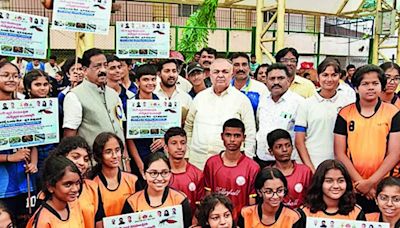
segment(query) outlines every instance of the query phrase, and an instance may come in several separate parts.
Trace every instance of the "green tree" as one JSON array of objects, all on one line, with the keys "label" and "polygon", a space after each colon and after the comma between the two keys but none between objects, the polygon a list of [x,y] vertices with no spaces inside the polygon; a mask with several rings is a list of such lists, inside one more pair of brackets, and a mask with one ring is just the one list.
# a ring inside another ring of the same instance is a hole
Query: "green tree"
[{"label": "green tree", "polygon": [[215,31],[216,26],[216,22],[215,15],[218,4],[218,0],[204,0],[204,1],[200,8],[189,17],[186,23],[186,28],[184,28],[181,39],[179,40],[178,49],[181,53],[185,53],[187,60],[191,60],[196,52],[201,48],[208,45],[208,38],[209,30]]}]

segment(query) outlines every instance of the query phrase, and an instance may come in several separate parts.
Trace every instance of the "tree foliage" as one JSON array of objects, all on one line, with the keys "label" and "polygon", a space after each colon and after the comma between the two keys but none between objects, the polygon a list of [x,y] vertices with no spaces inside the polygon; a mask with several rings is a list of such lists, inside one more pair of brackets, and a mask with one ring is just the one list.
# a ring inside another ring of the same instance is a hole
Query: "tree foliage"
[{"label": "tree foliage", "polygon": [[186,22],[186,28],[183,29],[182,37],[179,41],[178,48],[179,51],[186,54],[187,59],[190,60],[193,58],[194,53],[203,47],[207,46],[208,42],[208,38],[209,30],[215,31],[216,26],[216,22],[215,15],[218,4],[218,0],[204,0],[203,4],[201,5],[199,9],[190,16]]}]

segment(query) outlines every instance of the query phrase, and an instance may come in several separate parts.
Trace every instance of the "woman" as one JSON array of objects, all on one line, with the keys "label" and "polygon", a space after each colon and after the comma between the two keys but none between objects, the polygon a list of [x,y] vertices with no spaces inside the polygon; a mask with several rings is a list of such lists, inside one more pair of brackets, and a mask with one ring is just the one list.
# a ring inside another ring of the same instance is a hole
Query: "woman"
[{"label": "woman", "polygon": [[343,164],[339,161],[335,160],[326,160],[319,165],[314,175],[305,200],[305,206],[299,211],[309,217],[318,217],[335,219],[358,220],[365,220],[365,215],[361,208],[356,203],[356,199],[351,179]]},{"label": "woman", "polygon": [[182,205],[184,220],[184,228],[189,227],[192,219],[190,205],[188,200],[184,194],[168,187],[171,176],[171,167],[168,159],[163,152],[154,152],[148,156],[148,161],[146,162],[144,167],[145,171],[144,178],[146,181],[147,185],[145,189],[134,194],[127,199],[122,212],[124,214],[142,211],[158,209],[171,206]]},{"label": "woman", "polygon": [[81,211],[77,200],[82,188],[82,181],[79,169],[77,167],[72,161],[62,156],[51,156],[45,161],[42,180],[43,179],[44,184],[42,190],[46,197],[45,202],[35,213],[28,223],[27,228],[38,227],[38,228],[45,227],[84,227]]},{"label": "woman", "polygon": [[387,83],[384,90],[381,92],[380,97],[384,102],[390,103],[394,105],[400,109],[400,100],[395,92],[399,84],[400,80],[400,66],[395,63],[389,62],[388,62],[381,64],[380,67],[384,72],[386,77]]},{"label": "woman", "polygon": [[221,227],[232,228],[236,227],[233,220],[233,205],[227,196],[218,193],[213,193],[213,194],[206,196],[201,203],[197,217],[197,219],[201,228],[219,228]]},{"label": "woman", "polygon": [[320,85],[320,90],[311,97],[307,98],[305,102],[300,106],[296,118],[295,129],[295,145],[303,163],[309,167],[314,174],[315,172],[315,168],[323,161],[334,158],[333,135],[333,131],[338,111],[343,107],[353,102],[355,98],[350,96],[344,91],[338,87],[340,78],[340,68],[338,63],[334,60],[326,59],[317,67],[318,76],[317,78]]},{"label": "woman", "polygon": [[255,187],[257,194],[258,204],[256,205],[246,207],[242,209],[238,223],[239,227],[244,228],[281,227],[304,227],[304,221],[299,213],[283,205],[283,200],[287,192],[287,182],[285,177],[277,168],[265,168],[256,176]]},{"label": "woman", "polygon": [[62,72],[68,77],[64,77],[64,81],[63,84],[69,84],[67,87],[58,94],[59,106],[60,114],[62,113],[63,109],[63,102],[66,95],[70,90],[80,84],[83,80],[83,70],[80,58],[74,59],[76,58],[72,58],[70,59],[69,59],[64,63],[62,67]]},{"label": "woman", "polygon": [[376,199],[380,212],[381,213],[375,213],[367,214],[366,217],[368,221],[379,222],[385,222],[390,224],[390,228],[396,228],[400,227],[400,179],[395,177],[387,177],[380,181],[377,187],[376,195],[377,195]]},{"label": "woman", "polygon": [[[26,174],[26,172],[32,174],[37,172],[37,152],[36,148],[26,149],[28,148],[19,148],[0,151],[0,198],[3,202],[10,210],[16,219],[17,225],[22,225],[25,221],[25,217],[29,216],[26,204],[27,200],[35,200],[33,199],[27,199],[28,195],[27,191],[33,191],[34,182],[32,177],[30,180],[30,185],[31,189],[28,189],[28,184]],[[10,101],[16,99],[14,95],[20,81],[21,81],[18,66],[6,61],[4,62],[0,62],[0,102]],[[8,106],[7,109],[11,108],[10,104],[3,103],[1,107]]]},{"label": "woman", "polygon": [[104,211],[100,196],[99,197],[98,190],[99,188],[97,183],[93,181],[86,178],[90,166],[90,162],[92,158],[92,154],[90,148],[85,139],[80,136],[75,136],[69,137],[63,139],[58,146],[52,153],[56,155],[64,156],[73,162],[78,168],[81,173],[83,180],[82,188],[82,192],[79,196],[79,201],[80,207],[82,211],[85,227],[86,228],[91,228],[96,226],[101,226],[104,215]]},{"label": "woman", "polygon": [[[33,99],[48,98],[50,93],[51,84],[50,83],[50,78],[46,72],[39,70],[33,70],[28,72],[23,79],[25,99]],[[37,146],[38,154],[38,168],[40,172],[44,161],[49,155],[50,151],[54,149],[58,144],[46,144],[48,145]],[[38,176],[38,186],[41,186],[40,181]]]},{"label": "woman", "polygon": [[0,201],[0,227],[9,228],[16,228],[15,221],[15,219],[12,213],[3,202]]},{"label": "woman", "polygon": [[107,132],[102,132],[94,139],[93,149],[94,157],[97,164],[94,168],[91,175],[94,181],[98,184],[102,202],[103,202],[104,213],[107,217],[115,215],[119,215],[128,196],[136,192],[140,188],[138,179],[135,175],[120,171],[120,165],[122,153],[124,149],[124,145],[121,139],[113,133]]},{"label": "woman", "polygon": [[267,77],[266,72],[269,65],[267,64],[261,64],[256,70],[254,74],[256,80],[261,82],[266,85],[267,79]]}]

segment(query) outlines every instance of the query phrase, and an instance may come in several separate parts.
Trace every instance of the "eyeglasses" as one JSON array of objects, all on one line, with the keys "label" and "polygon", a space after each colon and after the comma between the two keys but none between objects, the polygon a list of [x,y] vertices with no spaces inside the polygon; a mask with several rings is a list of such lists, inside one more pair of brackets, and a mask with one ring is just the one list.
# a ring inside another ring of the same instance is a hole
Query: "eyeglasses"
[{"label": "eyeglasses", "polygon": [[279,197],[284,197],[286,193],[286,188],[279,188],[275,191],[271,190],[273,189],[268,188],[266,189],[262,189],[260,190],[263,194],[269,198],[272,198],[275,194]]},{"label": "eyeglasses", "polygon": [[280,61],[280,62],[285,63],[297,63],[297,59],[291,58],[293,59],[282,58]]},{"label": "eyeglasses", "polygon": [[392,203],[398,205],[400,204],[400,196],[396,196],[390,197],[386,195],[382,194],[379,194],[377,198],[379,199],[377,200],[384,202],[384,203],[388,203],[389,201],[390,199]]},{"label": "eyeglasses", "polygon": [[171,173],[171,171],[169,170],[164,170],[160,172],[153,170],[149,170],[151,171],[147,171],[145,172],[149,174],[151,178],[157,178],[160,174],[162,178],[164,178],[168,177]]},{"label": "eyeglasses", "polygon": [[0,78],[3,80],[19,80],[21,78],[20,74],[16,73],[14,74],[0,74]]},{"label": "eyeglasses", "polygon": [[391,76],[393,75],[385,74],[387,82],[389,83],[394,82],[399,83],[400,81],[400,76],[398,75],[397,75],[393,77]]}]

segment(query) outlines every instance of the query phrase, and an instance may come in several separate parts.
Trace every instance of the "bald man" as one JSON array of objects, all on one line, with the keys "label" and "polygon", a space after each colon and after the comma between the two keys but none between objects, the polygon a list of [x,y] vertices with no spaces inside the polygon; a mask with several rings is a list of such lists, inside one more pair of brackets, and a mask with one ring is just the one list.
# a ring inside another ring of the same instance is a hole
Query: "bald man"
[{"label": "bald man", "polygon": [[246,131],[245,133],[246,137],[245,141],[244,152],[247,156],[253,158],[255,151],[255,136],[256,130],[254,116],[251,103],[245,95],[230,85],[233,73],[233,66],[229,60],[220,58],[215,60],[210,67],[210,78],[212,82],[212,86],[199,93],[194,99],[189,111],[185,124],[185,130],[187,133],[189,153],[189,161],[199,169],[203,170],[205,163],[210,156],[217,154],[225,149],[223,142],[221,138],[222,128],[225,121],[232,118],[238,118],[244,123]]}]

